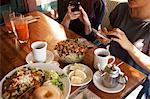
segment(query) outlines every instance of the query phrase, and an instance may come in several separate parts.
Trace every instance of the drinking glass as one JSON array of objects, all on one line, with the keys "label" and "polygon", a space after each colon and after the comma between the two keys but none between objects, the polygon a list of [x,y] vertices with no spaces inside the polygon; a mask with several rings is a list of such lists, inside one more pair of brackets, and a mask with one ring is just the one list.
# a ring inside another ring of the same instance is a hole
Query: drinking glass
[{"label": "drinking glass", "polygon": [[12,33],[13,31],[11,19],[12,18],[14,17],[14,12],[11,12],[10,10],[6,10],[2,12],[2,14],[6,28],[7,28],[8,33]]},{"label": "drinking glass", "polygon": [[29,38],[29,33],[28,24],[24,17],[21,15],[17,17],[15,17],[14,22],[16,32],[17,36],[17,37],[20,43],[27,43],[27,42]]},{"label": "drinking glass", "polygon": [[9,16],[12,28],[13,31],[15,36],[18,37],[15,27],[15,26],[14,22],[16,18],[22,18],[24,16],[22,14],[17,12],[12,12],[14,13],[9,14]]}]

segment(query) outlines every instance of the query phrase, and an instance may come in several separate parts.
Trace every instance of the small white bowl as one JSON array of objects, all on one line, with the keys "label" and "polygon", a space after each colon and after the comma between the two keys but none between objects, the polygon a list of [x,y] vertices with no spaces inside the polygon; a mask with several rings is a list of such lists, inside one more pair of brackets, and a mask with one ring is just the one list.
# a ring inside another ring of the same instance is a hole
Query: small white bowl
[{"label": "small white bowl", "polygon": [[[93,76],[93,71],[86,65],[78,63],[75,64],[80,64],[81,67],[85,68],[84,72],[86,73],[87,77],[83,82],[79,84],[75,83],[73,83],[70,81],[72,86],[82,86],[87,84],[92,80]],[[64,72],[68,75],[67,73],[68,73],[70,66],[72,66],[72,64],[68,64],[70,65],[65,66],[63,69]],[[70,77],[68,77],[68,78],[69,78]]]}]

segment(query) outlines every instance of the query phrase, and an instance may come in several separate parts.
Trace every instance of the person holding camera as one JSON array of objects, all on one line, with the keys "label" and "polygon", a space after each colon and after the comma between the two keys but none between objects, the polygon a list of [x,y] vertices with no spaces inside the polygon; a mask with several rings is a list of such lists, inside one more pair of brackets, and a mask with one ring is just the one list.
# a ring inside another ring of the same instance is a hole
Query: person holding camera
[{"label": "person holding camera", "polygon": [[[102,43],[97,40],[95,35],[92,32],[91,34],[92,28],[94,29],[98,29],[98,26],[102,25],[101,24],[102,19],[104,15],[105,9],[105,0],[96,0],[92,1],[90,0],[86,3],[88,4],[84,4],[86,0],[84,1],[81,0],[80,2],[77,0],[72,0],[69,4],[67,13],[65,15],[61,23],[63,26],[70,29],[76,33],[77,33],[83,37],[87,39],[95,44],[99,46],[100,45],[104,47],[105,47]],[[91,7],[88,5],[91,4]],[[81,6],[82,4],[83,6],[83,7]]]},{"label": "person holding camera", "polygon": [[72,13],[72,9],[74,9],[74,7],[72,6],[68,6],[68,10],[62,22],[60,23],[67,28],[69,28],[69,25],[72,23],[70,22],[74,20],[78,21],[75,19],[79,19],[82,23],[83,25],[84,23],[84,29],[85,35],[88,35],[92,28],[91,29],[91,24],[89,20],[88,16],[84,10],[81,6],[79,6],[79,10],[77,11],[73,11]]}]

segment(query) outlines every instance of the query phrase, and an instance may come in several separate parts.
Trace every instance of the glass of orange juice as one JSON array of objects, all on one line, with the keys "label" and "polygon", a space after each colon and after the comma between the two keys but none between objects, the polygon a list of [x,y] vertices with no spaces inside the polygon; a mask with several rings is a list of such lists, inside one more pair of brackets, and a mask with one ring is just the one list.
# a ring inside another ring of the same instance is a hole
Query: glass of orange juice
[{"label": "glass of orange juice", "polygon": [[9,11],[11,10],[5,10],[7,11],[3,11],[2,15],[3,15],[4,22],[7,29],[8,33],[12,33],[13,32],[12,21],[11,23],[11,18],[15,17],[14,14],[15,16],[14,12]]},{"label": "glass of orange juice", "polygon": [[29,33],[28,24],[24,17],[15,17],[14,23],[16,32],[17,34],[18,39],[20,43],[27,43],[27,42],[29,38]]}]

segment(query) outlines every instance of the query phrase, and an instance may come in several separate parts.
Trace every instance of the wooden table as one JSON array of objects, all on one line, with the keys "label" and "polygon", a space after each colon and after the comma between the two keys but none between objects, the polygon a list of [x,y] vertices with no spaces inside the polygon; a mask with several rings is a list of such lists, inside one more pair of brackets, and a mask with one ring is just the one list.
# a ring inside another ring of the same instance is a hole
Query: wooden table
[{"label": "wooden table", "polygon": [[[26,55],[30,52],[31,52],[31,46],[30,48],[31,43],[35,41],[40,40],[48,42],[48,50],[54,51],[53,50],[55,46],[59,41],[64,40],[68,37],[69,38],[75,38],[80,37],[80,36],[67,29],[66,29],[61,25],[52,19],[43,14],[39,12],[31,12],[33,13],[28,13],[34,16],[40,16],[40,18],[38,21],[38,22],[31,23],[29,24],[30,38],[27,44],[19,44],[16,38],[13,34],[8,34],[2,26],[0,27],[1,31],[0,32],[4,32],[0,34],[0,79],[2,79],[5,75],[16,67],[21,66],[19,65],[27,64],[25,60]],[[130,93],[132,91],[138,86],[143,83],[143,82],[145,79],[145,75],[137,70],[126,64],[124,64],[120,66],[121,70],[128,76],[129,80],[124,90],[118,93],[113,94],[109,94],[101,91],[94,86],[93,82],[90,83],[89,88],[92,92],[96,93],[97,95],[103,99],[119,99],[124,97]],[[93,67],[93,52],[95,48],[98,48],[95,45],[93,48],[89,49],[83,61],[83,63],[89,66],[93,71],[93,74],[96,70]],[[71,93],[72,92],[78,87],[72,87]],[[118,63],[122,60],[117,59],[115,63]],[[63,67],[63,65],[60,66]]]}]

